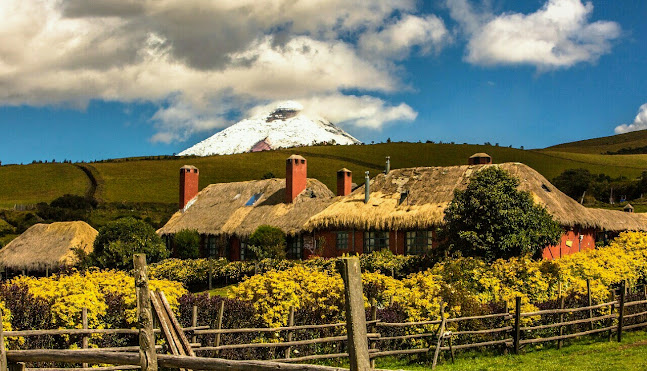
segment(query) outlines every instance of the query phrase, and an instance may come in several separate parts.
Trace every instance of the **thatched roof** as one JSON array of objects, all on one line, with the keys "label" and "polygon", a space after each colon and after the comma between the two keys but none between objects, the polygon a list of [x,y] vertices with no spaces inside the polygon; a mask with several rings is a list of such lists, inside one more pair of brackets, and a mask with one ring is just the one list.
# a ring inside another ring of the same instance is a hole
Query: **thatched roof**
[{"label": "thatched roof", "polygon": [[323,211],[311,218],[305,226],[306,230],[335,228],[374,229],[389,230],[424,229],[436,227],[443,223],[445,209],[454,196],[454,190],[466,188],[471,178],[476,172],[489,166],[498,166],[508,171],[520,180],[520,189],[530,192],[537,203],[544,205],[551,214],[564,226],[592,227],[611,231],[630,230],[647,230],[647,219],[644,215],[615,211],[586,208],[557,189],[545,178],[532,168],[520,163],[506,163],[494,165],[469,165],[445,167],[424,167],[400,169],[376,176],[370,183],[370,201],[364,204],[364,187],[358,188],[347,197],[339,199]]},{"label": "thatched roof", "polygon": [[[301,231],[306,221],[311,217],[326,208],[332,201],[334,194],[320,181],[313,179],[307,179],[306,189],[291,203],[285,203],[285,179],[268,179],[253,181],[213,184],[203,189],[191,203],[189,207],[174,214],[164,227],[158,230],[158,234],[174,234],[183,229],[195,229],[201,234],[247,236],[254,232],[259,225],[267,224],[281,228],[286,233],[292,235]],[[260,196],[252,205],[246,206],[254,195]]]},{"label": "thatched roof", "polygon": [[29,228],[21,235],[0,250],[0,266],[16,270],[43,270],[47,268],[53,269],[76,264],[76,257],[72,249],[77,247],[82,248],[88,253],[92,252],[94,240],[99,232],[83,221],[74,222],[60,222],[49,224],[37,224]]}]

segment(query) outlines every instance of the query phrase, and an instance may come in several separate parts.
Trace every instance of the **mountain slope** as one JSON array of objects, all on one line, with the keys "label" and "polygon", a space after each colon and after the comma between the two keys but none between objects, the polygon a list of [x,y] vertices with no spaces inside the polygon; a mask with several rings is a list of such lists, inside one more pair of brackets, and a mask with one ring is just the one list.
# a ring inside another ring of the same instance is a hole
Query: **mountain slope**
[{"label": "mountain slope", "polygon": [[549,151],[574,152],[579,153],[604,154],[617,152],[623,149],[631,149],[635,150],[644,148],[647,151],[647,130],[642,130],[616,135],[565,143],[545,148],[544,150]]},{"label": "mountain slope", "polygon": [[288,102],[276,107],[273,111],[260,114],[252,118],[243,120],[232,126],[189,148],[179,154],[180,156],[191,155],[203,156],[216,155],[224,155],[251,152],[256,152],[273,149],[286,148],[319,144],[340,144],[345,145],[362,143],[355,138],[321,117],[309,117],[302,113],[302,108],[298,103]]}]

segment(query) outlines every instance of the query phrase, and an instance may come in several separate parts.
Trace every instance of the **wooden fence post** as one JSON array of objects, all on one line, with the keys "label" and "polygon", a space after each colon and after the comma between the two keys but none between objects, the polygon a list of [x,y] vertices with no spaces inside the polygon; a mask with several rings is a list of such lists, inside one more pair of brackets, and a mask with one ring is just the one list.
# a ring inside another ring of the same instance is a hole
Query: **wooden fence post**
[{"label": "wooden fence post", "polygon": [[[222,301],[221,299],[218,315],[217,330],[221,330],[222,329],[222,325],[224,312],[224,298]],[[221,342],[221,333],[217,333],[216,335],[214,347],[219,347]],[[215,355],[219,354],[219,351],[216,351]]]},{"label": "wooden fence post", "polygon": [[[193,305],[192,308],[192,327],[197,327],[197,318],[198,310],[197,305]],[[192,342],[195,343],[197,342],[197,337],[195,333],[195,328],[193,331]]]},{"label": "wooden fence post", "polygon": [[350,368],[351,371],[370,371],[370,361],[368,348],[367,331],[364,305],[362,279],[359,259],[356,257],[346,257],[341,259],[340,269],[344,284],[346,322]]},{"label": "wooden fence post", "polygon": [[520,328],[521,316],[521,297],[517,296],[515,299],[515,311],[513,340],[514,354],[519,354],[520,350],[520,342],[521,332]]},{"label": "wooden fence post", "polygon": [[[587,286],[587,295],[588,305],[589,307],[592,306],[592,299],[590,283],[590,279],[587,278],[586,282]],[[589,319],[592,319],[593,317],[593,310],[591,309],[589,309]],[[594,324],[592,320],[590,323],[590,329],[593,330],[594,330]]]},{"label": "wooden fence post", "polygon": [[7,361],[5,344],[4,337],[2,313],[2,310],[0,310],[0,371],[7,371]]},{"label": "wooden fence post", "polygon": [[[377,329],[377,325],[375,321],[377,320],[377,307],[376,300],[375,298],[371,298],[370,303],[371,307],[370,314],[370,320],[374,323],[371,327],[371,333],[376,333]],[[375,349],[377,345],[375,341],[370,342],[370,349]],[[375,368],[375,360],[371,359],[370,363],[371,369]]]},{"label": "wooden fence post", "polygon": [[444,306],[445,306],[444,302],[440,302],[440,309],[441,323],[439,327],[437,343],[432,364],[432,370],[436,369],[437,361],[439,356],[440,350],[444,336],[446,321],[444,314]]},{"label": "wooden fence post", "polygon": [[[82,325],[83,329],[88,329],[88,317],[87,308],[83,306],[82,311]],[[82,340],[82,349],[88,349],[88,343],[89,337],[88,339],[88,334],[84,334]],[[89,368],[88,363],[83,363],[83,368]]]},{"label": "wooden fence post", "polygon": [[[509,305],[506,299],[504,302],[504,312],[509,314]],[[504,344],[503,349],[503,355],[508,355],[509,351],[509,348],[507,344]],[[507,320],[506,317],[503,317],[503,325],[504,327]]]},{"label": "wooden fence post", "polygon": [[622,340],[622,335],[624,316],[624,309],[626,289],[626,281],[622,281],[620,289],[620,297],[618,317],[617,342],[621,342]]},{"label": "wooden fence post", "polygon": [[153,318],[151,306],[151,299],[148,284],[146,258],[146,254],[135,254],[133,258],[134,266],[135,288],[137,300],[138,317],[139,341],[140,348],[139,352],[140,360],[140,366],[142,371],[157,371],[158,367],[155,349],[155,339],[153,329]]},{"label": "wooden fence post", "polygon": [[[559,287],[559,291],[560,309],[564,309],[565,307],[565,298],[562,293],[562,284],[560,281]],[[563,345],[563,339],[560,338],[558,341],[558,349],[561,349]],[[559,325],[559,337],[563,336],[563,326]],[[560,313],[559,317],[559,321],[560,323],[564,322],[564,314]]]},{"label": "wooden fence post", "polygon": [[[613,302],[615,301],[615,297],[614,290],[611,290],[609,294],[609,302]],[[612,329],[609,329],[608,334],[608,341],[611,342],[612,340]],[[614,311],[615,307],[615,304],[611,304],[610,309],[610,313],[608,314],[612,315]],[[611,327],[613,324],[613,318],[609,318],[608,326]]]},{"label": "wooden fence post", "polygon": [[[294,306],[290,306],[290,310],[289,315],[288,324],[289,328],[294,326],[294,310],[295,312]],[[293,332],[294,331],[290,330],[287,333],[287,342],[291,342],[293,338]],[[285,354],[285,358],[290,358],[291,350],[291,346],[290,346],[286,348]]]}]

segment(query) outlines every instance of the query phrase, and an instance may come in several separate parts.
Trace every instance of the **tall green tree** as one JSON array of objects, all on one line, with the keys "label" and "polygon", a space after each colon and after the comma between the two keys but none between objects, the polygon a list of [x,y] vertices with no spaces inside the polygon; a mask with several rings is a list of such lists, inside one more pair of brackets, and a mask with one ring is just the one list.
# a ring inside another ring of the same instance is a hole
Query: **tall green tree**
[{"label": "tall green tree", "polygon": [[530,193],[518,190],[519,181],[506,171],[497,167],[488,167],[477,173],[464,191],[456,190],[454,196],[445,213],[445,226],[441,231],[441,237],[444,241],[444,246],[450,255],[477,256],[490,261],[500,258],[507,258],[529,254],[538,257],[545,246],[557,243],[563,231],[561,227],[543,207],[534,203]]},{"label": "tall green tree", "polygon": [[156,233],[152,226],[142,221],[128,216],[128,218],[124,218],[108,223],[100,229],[94,244],[94,249],[90,256],[91,264],[104,268],[132,269],[132,262],[133,254],[140,253],[146,254],[148,263],[156,262],[168,257],[169,253],[163,241]]},{"label": "tall green tree", "polygon": [[583,196],[584,192],[588,190],[593,180],[593,175],[586,169],[581,168],[577,169],[568,169],[553,179],[552,183],[561,191],[577,201]]},{"label": "tall green tree", "polygon": [[272,258],[282,259],[286,258],[286,234],[279,228],[268,225],[261,225],[251,234],[248,240],[249,247],[257,259]]}]

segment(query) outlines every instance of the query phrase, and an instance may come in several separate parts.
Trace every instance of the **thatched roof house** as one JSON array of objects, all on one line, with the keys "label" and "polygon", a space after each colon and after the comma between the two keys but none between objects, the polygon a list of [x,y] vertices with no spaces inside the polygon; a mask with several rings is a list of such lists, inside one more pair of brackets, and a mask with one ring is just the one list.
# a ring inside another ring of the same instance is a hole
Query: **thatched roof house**
[{"label": "thatched roof house", "polygon": [[0,250],[0,267],[15,270],[43,271],[47,269],[55,269],[76,264],[76,257],[73,251],[74,248],[82,248],[88,253],[92,252],[94,241],[98,232],[85,222],[79,221],[72,222],[60,222],[49,224],[37,224],[29,228],[21,235]]},{"label": "thatched roof house", "polygon": [[255,231],[258,226],[268,224],[281,228],[286,234],[291,235],[299,233],[310,217],[320,212],[332,203],[334,195],[324,184],[315,179],[307,179],[304,191],[300,192],[292,202],[285,202],[286,188],[286,179],[268,179],[263,180],[214,184],[208,186],[198,193],[196,197],[190,201],[186,208],[175,213],[164,227],[158,230],[158,234],[163,235],[175,234],[183,229],[193,229],[204,235],[235,235],[241,237],[246,237]]},{"label": "thatched roof house", "polygon": [[565,227],[580,227],[611,231],[636,230],[647,230],[647,218],[643,215],[616,211],[586,208],[560,191],[538,172],[526,165],[519,163],[504,163],[495,165],[470,165],[443,167],[424,167],[400,169],[376,176],[370,183],[370,195],[369,202],[365,203],[364,187],[360,187],[348,196],[337,200],[322,212],[311,218],[305,226],[306,230],[333,229],[381,230],[404,230],[429,229],[440,226],[443,222],[445,209],[453,198],[455,189],[465,189],[474,173],[488,166],[497,166],[508,171],[520,180],[520,189],[530,192],[537,203],[544,205],[551,214]]}]

